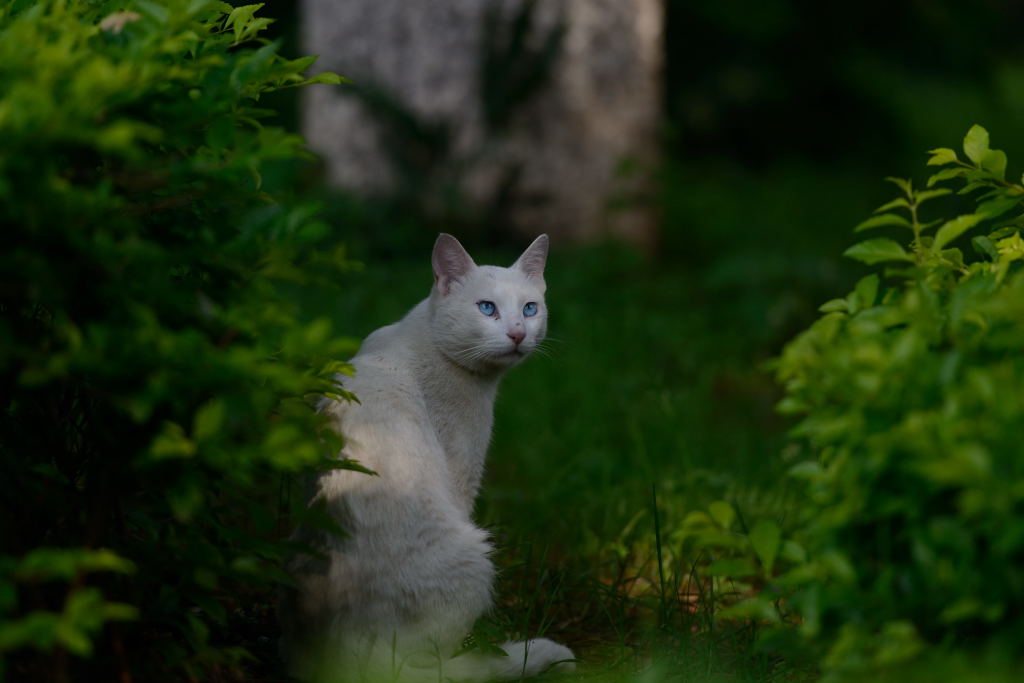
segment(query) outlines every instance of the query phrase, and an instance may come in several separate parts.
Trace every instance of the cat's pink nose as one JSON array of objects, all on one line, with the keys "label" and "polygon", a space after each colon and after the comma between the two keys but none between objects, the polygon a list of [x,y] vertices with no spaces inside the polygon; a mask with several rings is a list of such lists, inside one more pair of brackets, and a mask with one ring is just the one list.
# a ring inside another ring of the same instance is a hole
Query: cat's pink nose
[{"label": "cat's pink nose", "polygon": [[507,336],[518,346],[525,338],[525,332],[517,329],[507,332]]}]

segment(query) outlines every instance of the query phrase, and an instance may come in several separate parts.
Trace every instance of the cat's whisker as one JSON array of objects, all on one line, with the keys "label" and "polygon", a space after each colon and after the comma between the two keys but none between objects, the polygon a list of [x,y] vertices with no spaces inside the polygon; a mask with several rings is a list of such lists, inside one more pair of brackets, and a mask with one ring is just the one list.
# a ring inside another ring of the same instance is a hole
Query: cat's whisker
[{"label": "cat's whisker", "polygon": [[455,356],[457,360],[478,360],[484,358],[490,354],[486,350],[491,346],[487,342],[479,344],[462,349],[451,355]]},{"label": "cat's whisker", "polygon": [[462,353],[471,352],[482,348],[488,345],[486,341],[482,343],[466,347],[460,349],[455,353]]},{"label": "cat's whisker", "polygon": [[538,353],[538,354],[547,358],[551,358],[554,357],[558,350],[550,348],[547,344],[548,340],[546,339],[537,345],[534,349],[534,353]]}]

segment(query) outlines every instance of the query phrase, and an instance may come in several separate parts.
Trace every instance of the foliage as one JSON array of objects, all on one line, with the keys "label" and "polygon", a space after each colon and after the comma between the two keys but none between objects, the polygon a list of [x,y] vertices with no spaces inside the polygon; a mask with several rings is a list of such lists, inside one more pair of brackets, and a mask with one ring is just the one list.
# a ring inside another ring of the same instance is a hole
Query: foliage
[{"label": "foliage", "polygon": [[[808,483],[803,538],[811,559],[778,580],[802,615],[799,632],[824,646],[822,664],[827,672],[858,676],[913,660],[929,648],[1013,656],[1024,646],[1024,585],[1017,570],[1024,557],[1024,463],[1021,458],[1020,426],[1024,420],[1024,282],[1021,202],[1024,186],[1006,179],[1006,154],[990,148],[988,132],[975,125],[963,141],[964,160],[952,149],[934,149],[928,164],[942,167],[921,190],[909,180],[891,178],[901,193],[856,230],[891,230],[893,237],[875,237],[851,246],[846,255],[874,267],[847,296],[822,305],[823,316],[786,346],[775,367],[787,390],[780,409],[803,417],[792,433],[813,458],[793,466],[793,474]],[[968,231],[973,254],[964,251]],[[971,211],[954,215],[967,201]],[[955,197],[950,182],[962,185]]]},{"label": "foliage", "polygon": [[218,635],[234,609],[253,592],[286,580],[277,563],[290,546],[270,540],[288,500],[277,500],[290,472],[326,465],[340,438],[324,429],[306,396],[338,393],[333,377],[353,343],[337,336],[313,293],[329,291],[349,262],[313,206],[294,201],[286,187],[275,187],[278,166],[304,157],[302,138],[264,122],[271,112],[259,106],[262,94],[312,82],[339,83],[332,73],[309,80],[302,73],[314,58],[286,60],[259,34],[272,20],[256,16],[261,5],[236,6],[204,0],[106,2],[101,0],[17,0],[0,9],[0,214],[6,244],[0,266],[0,479],[4,486],[0,535],[0,666],[18,678],[109,680],[132,671],[144,681],[168,677],[204,678],[212,669],[231,670],[248,655]]}]

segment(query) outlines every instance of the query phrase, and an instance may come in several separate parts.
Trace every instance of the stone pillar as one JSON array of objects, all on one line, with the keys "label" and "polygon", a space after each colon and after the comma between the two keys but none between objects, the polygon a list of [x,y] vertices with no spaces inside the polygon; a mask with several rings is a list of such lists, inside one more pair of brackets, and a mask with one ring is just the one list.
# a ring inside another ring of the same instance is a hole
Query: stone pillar
[{"label": "stone pillar", "polygon": [[[514,111],[499,135],[487,126],[481,100],[481,57],[485,51],[484,14],[498,7],[506,20],[521,7],[524,0],[301,0],[303,53],[321,55],[313,70],[335,71],[360,83],[385,89],[426,124],[441,132],[460,171],[457,183],[471,201],[483,202],[497,191],[507,168],[519,168],[504,218],[524,233],[550,232],[554,238],[582,241],[610,233],[640,244],[651,244],[656,223],[650,193],[657,149],[662,57],[663,0],[541,0],[535,4],[535,42],[559,25],[565,27],[560,49],[543,87]],[[387,150],[387,132],[359,99],[341,87],[319,85],[304,89],[303,130],[313,149],[324,157],[331,183],[364,192],[388,192],[398,181]]]}]

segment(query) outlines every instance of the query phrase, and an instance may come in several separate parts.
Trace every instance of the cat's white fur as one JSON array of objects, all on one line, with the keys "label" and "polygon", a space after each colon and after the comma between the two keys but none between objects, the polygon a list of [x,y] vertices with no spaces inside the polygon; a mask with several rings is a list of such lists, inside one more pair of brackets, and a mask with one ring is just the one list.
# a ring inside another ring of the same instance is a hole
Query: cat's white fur
[{"label": "cat's white fur", "polygon": [[[528,355],[545,336],[547,319],[543,271],[548,249],[547,235],[539,236],[511,267],[477,266],[453,236],[441,234],[431,255],[435,279],[431,293],[400,321],[370,333],[352,362],[357,372],[343,383],[359,402],[326,401],[323,409],[346,439],[343,454],[376,471],[377,477],[339,469],[318,476],[311,496],[350,534],[344,540],[324,533],[305,537],[325,553],[293,564],[299,587],[283,624],[297,670],[343,680],[492,680],[534,675],[549,668],[572,669],[570,649],[544,638],[502,645],[508,657],[468,653],[452,658],[474,622],[491,604],[494,573],[488,536],[471,518],[491,434],[495,396],[501,375]],[[477,305],[482,301],[494,302],[496,314],[486,316]],[[524,316],[524,305],[535,302],[537,315]]]}]

